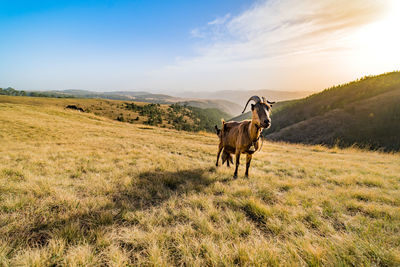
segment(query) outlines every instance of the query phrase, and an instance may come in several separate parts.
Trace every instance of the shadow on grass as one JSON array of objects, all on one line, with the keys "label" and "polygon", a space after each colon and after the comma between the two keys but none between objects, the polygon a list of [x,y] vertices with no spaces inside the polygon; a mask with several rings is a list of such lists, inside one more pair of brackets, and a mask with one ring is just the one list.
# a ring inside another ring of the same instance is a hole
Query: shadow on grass
[{"label": "shadow on grass", "polygon": [[174,195],[181,195],[193,192],[199,192],[215,181],[211,179],[206,174],[214,169],[195,169],[193,170],[186,170],[174,172],[156,171],[140,173],[137,177],[132,178],[132,182],[130,185],[120,189],[113,196],[113,201],[118,208],[122,210],[126,209],[128,210],[147,209],[160,204]]},{"label": "shadow on grass", "polygon": [[41,206],[40,211],[47,211],[44,213],[38,212],[30,215],[32,218],[30,225],[22,225],[7,232],[9,240],[13,240],[14,246],[46,246],[51,238],[60,238],[64,240],[69,244],[86,243],[96,244],[97,240],[105,230],[107,226],[114,225],[127,225],[132,224],[124,219],[124,214],[131,211],[146,210],[162,204],[173,196],[181,196],[192,193],[200,192],[206,187],[215,182],[215,180],[209,177],[209,173],[216,170],[212,168],[210,169],[199,169],[171,172],[159,171],[145,172],[133,177],[130,185],[119,185],[108,195],[109,201],[95,209],[90,209],[82,208],[69,213],[62,203],[53,203],[46,207]]}]

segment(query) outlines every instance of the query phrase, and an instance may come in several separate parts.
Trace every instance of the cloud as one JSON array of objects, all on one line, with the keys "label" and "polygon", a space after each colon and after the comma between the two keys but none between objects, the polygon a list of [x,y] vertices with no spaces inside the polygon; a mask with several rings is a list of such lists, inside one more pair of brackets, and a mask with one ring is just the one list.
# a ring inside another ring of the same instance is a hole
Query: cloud
[{"label": "cloud", "polygon": [[[353,29],[376,20],[384,11],[381,2],[364,0],[340,1],[336,0],[326,1],[298,1],[288,0],[286,1],[268,1],[257,4],[242,14],[225,21],[226,29],[223,36],[219,29],[219,40],[212,43],[202,51],[203,55],[225,55],[226,59],[242,57],[246,58],[250,56],[263,57],[277,56],[288,53],[306,51],[317,44],[320,48],[322,45],[333,46],[332,41],[347,36]],[[214,32],[216,28],[210,27],[210,32]],[[228,38],[228,42],[223,41]]]},{"label": "cloud", "polygon": [[223,24],[232,16],[229,13],[224,16],[222,17],[219,17],[215,19],[214,20],[207,23],[209,25],[218,25]]},{"label": "cloud", "polygon": [[199,28],[194,28],[196,29],[192,29],[190,32],[191,37],[196,38],[204,38],[205,36],[201,31]]},{"label": "cloud", "polygon": [[[308,0],[299,1],[295,0],[271,0],[257,2],[247,10],[235,16],[227,14],[191,31],[191,36],[204,39],[196,47],[196,56],[188,58],[181,59],[174,64],[166,67],[169,75],[179,79],[179,75],[192,76],[200,88],[239,86],[245,89],[249,86],[266,87],[271,84],[276,87],[289,87],[297,89],[313,89],[317,86],[324,86],[333,80],[319,81],[313,84],[309,82],[300,84],[298,75],[311,75],[322,68],[337,76],[344,75],[345,67],[341,70],[335,69],[341,64],[345,64],[350,52],[356,49],[355,42],[352,36],[357,30],[382,19],[388,11],[390,1],[360,0],[326,0],[322,1]],[[283,80],[282,71],[294,79],[292,83]]]},{"label": "cloud", "polygon": [[226,34],[226,22],[230,19],[231,15],[229,13],[222,17],[218,17],[204,25],[204,26],[192,29],[190,32],[191,37],[196,38],[204,39],[205,38],[215,41],[221,40]]}]

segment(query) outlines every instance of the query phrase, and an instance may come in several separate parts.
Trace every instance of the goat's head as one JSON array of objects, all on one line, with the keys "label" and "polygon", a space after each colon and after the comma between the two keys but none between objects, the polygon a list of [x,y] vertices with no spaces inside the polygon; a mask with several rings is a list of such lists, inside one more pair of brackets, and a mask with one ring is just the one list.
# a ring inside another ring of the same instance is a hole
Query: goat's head
[{"label": "goat's head", "polygon": [[246,110],[248,104],[252,99],[255,103],[256,104],[251,104],[252,116],[252,120],[259,126],[266,128],[270,127],[271,123],[270,114],[271,106],[276,102],[271,102],[262,97],[262,101],[258,96],[252,96],[247,102],[245,107],[242,113]]}]

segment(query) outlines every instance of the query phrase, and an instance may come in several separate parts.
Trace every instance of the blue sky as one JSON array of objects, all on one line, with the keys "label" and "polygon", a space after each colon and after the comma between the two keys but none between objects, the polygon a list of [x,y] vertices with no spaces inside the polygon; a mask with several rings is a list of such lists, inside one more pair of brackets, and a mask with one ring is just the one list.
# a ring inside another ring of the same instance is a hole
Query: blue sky
[{"label": "blue sky", "polygon": [[[0,86],[13,86],[28,89],[65,89],[70,84],[79,86],[79,82],[65,83],[66,78],[84,79],[86,71],[89,79],[96,79],[96,75],[103,76],[118,77],[118,72],[128,73],[132,71],[132,77],[148,70],[155,69],[175,61],[176,57],[189,56],[193,54],[192,45],[195,41],[189,32],[194,28],[227,13],[237,13],[247,8],[251,2],[246,0],[196,1],[144,1],[17,1],[0,1],[0,34],[2,40],[0,44]],[[103,86],[93,81],[93,85],[83,81],[90,89],[113,90],[112,81]],[[32,82],[31,84],[21,81],[24,79]],[[56,79],[48,76],[55,75]],[[134,85],[130,88],[135,89]]]},{"label": "blue sky", "polygon": [[[156,1],[17,1],[1,0],[0,5],[0,87],[11,86],[18,89],[34,90],[84,89],[101,91],[114,90],[147,90],[155,92],[169,92],[197,90],[254,89],[316,90],[365,75],[394,70],[400,61],[393,53],[399,43],[387,28],[397,22],[392,19],[398,17],[395,0],[383,0],[378,4],[374,0],[333,1],[256,0]],[[378,32],[381,42],[393,44],[388,48],[371,39]],[[315,70],[325,70],[316,80]],[[383,56],[376,51],[389,51]],[[387,34],[381,34],[384,27]]]}]

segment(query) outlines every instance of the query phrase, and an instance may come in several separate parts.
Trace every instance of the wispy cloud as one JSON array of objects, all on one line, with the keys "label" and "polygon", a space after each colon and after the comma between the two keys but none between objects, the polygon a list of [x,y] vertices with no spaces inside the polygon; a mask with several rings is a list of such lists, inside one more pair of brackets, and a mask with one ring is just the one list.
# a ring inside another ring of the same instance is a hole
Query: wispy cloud
[{"label": "wispy cloud", "polygon": [[[298,74],[311,74],[317,69],[332,64],[336,65],[344,64],[344,57],[356,48],[352,36],[357,30],[382,19],[388,11],[391,1],[359,0],[326,0],[322,1],[308,0],[299,1],[295,0],[270,0],[256,2],[252,7],[242,13],[235,16],[229,14],[219,17],[196,29],[192,30],[191,35],[198,38],[202,38],[202,42],[198,44],[196,50],[197,56],[180,60],[173,65],[166,67],[170,75],[175,75],[178,80],[180,74],[185,75],[191,73],[195,79],[200,76],[198,86],[208,88],[213,85],[224,87],[235,86],[243,88],[254,87],[267,87],[271,84],[275,87],[291,87],[297,89],[309,86],[321,86],[321,82],[313,84],[308,82],[299,87]],[[278,82],[285,78],[279,73],[284,71],[288,75],[293,77],[293,84],[286,81]],[[341,71],[328,69],[335,75]],[[340,54],[340,58],[334,58]]]},{"label": "wispy cloud", "polygon": [[199,28],[195,28],[191,30],[190,33],[191,37],[196,38],[203,38],[205,37],[205,33],[204,35]]},{"label": "wispy cloud", "polygon": [[203,38],[201,39],[207,38],[211,40],[216,41],[220,40],[226,35],[227,27],[226,23],[228,22],[231,17],[229,13],[222,17],[218,17],[213,20],[208,22],[207,24],[197,28],[192,29],[190,32],[191,37],[196,38]]},{"label": "wispy cloud", "polygon": [[223,24],[232,16],[229,13],[224,16],[222,17],[219,17],[215,19],[214,20],[207,23],[209,25],[218,25]]},{"label": "wispy cloud", "polygon": [[211,56],[225,60],[252,57],[275,57],[283,54],[307,52],[314,47],[335,47],[339,38],[345,38],[353,29],[374,21],[384,13],[384,6],[378,1],[359,0],[347,1],[334,0],[328,1],[296,1],[292,0],[280,1],[275,0],[256,4],[244,13],[232,18],[226,16],[219,20],[218,26],[213,26],[217,23],[208,24],[208,34],[214,35],[218,31],[218,39],[214,40],[200,51],[201,56]]}]

